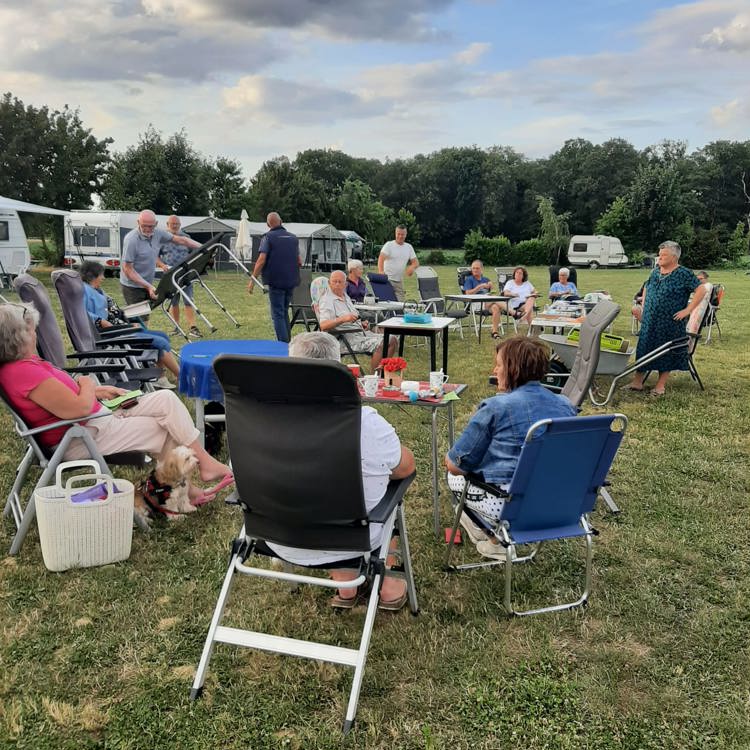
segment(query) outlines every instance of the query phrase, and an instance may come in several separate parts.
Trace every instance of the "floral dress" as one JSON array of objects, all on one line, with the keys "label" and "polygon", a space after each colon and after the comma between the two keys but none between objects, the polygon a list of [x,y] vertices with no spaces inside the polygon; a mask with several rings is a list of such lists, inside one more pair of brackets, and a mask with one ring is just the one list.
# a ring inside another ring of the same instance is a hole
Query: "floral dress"
[{"label": "floral dress", "polygon": [[[675,320],[673,315],[687,306],[690,295],[700,283],[692,271],[682,266],[677,266],[672,272],[662,275],[658,268],[654,270],[645,284],[646,297],[636,355],[640,358],[667,342],[685,336],[687,319]],[[648,365],[641,367],[639,371],[657,370],[661,372],[680,370],[688,370],[688,355],[686,347],[667,353]]]}]

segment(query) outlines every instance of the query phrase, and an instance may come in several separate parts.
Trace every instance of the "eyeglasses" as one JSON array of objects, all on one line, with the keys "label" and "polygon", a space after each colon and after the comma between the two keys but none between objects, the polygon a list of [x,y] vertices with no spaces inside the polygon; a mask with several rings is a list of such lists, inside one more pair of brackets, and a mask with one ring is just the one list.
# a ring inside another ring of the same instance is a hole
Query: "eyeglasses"
[{"label": "eyeglasses", "polygon": [[22,318],[25,322],[29,313],[28,309],[25,305],[16,303],[9,302],[8,305],[22,310]]},{"label": "eyeglasses", "polygon": [[147,229],[148,228],[155,228],[158,223],[158,222],[151,223],[139,222],[141,228]]}]

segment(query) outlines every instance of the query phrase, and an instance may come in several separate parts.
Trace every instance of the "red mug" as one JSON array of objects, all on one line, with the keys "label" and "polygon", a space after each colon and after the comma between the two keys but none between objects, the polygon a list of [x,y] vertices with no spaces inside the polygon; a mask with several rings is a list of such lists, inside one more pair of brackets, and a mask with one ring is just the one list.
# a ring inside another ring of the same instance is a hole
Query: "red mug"
[{"label": "red mug", "polygon": [[360,377],[361,373],[360,366],[357,364],[346,364],[349,369],[353,377],[358,378]]}]

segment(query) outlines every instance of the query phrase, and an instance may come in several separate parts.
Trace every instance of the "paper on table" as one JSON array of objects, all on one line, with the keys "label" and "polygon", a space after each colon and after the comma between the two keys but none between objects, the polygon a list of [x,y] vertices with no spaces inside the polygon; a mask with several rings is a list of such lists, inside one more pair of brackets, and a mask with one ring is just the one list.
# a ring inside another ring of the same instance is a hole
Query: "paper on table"
[{"label": "paper on table", "polygon": [[444,394],[442,401],[444,401],[442,402],[457,400],[461,400],[455,391],[450,391]]}]

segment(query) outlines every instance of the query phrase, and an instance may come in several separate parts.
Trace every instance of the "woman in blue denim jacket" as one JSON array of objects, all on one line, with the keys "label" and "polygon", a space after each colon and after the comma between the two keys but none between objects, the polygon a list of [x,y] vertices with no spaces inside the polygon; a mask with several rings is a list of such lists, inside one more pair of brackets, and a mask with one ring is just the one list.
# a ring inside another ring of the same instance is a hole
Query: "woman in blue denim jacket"
[{"label": "woman in blue denim jacket", "polygon": [[[452,491],[460,495],[464,486],[463,476],[469,472],[482,475],[485,481],[507,489],[515,470],[527,431],[532,424],[543,419],[576,416],[576,410],[567,399],[544,388],[539,382],[549,369],[549,350],[538,338],[514,337],[498,343],[494,372],[497,378],[497,395],[483,401],[456,442],[446,456],[445,462],[448,470],[448,482]],[[503,499],[482,493],[469,495],[466,505],[494,522],[500,515]],[[481,547],[487,546],[482,542],[478,547],[480,553],[485,554]],[[473,530],[467,529],[474,540]]]}]

